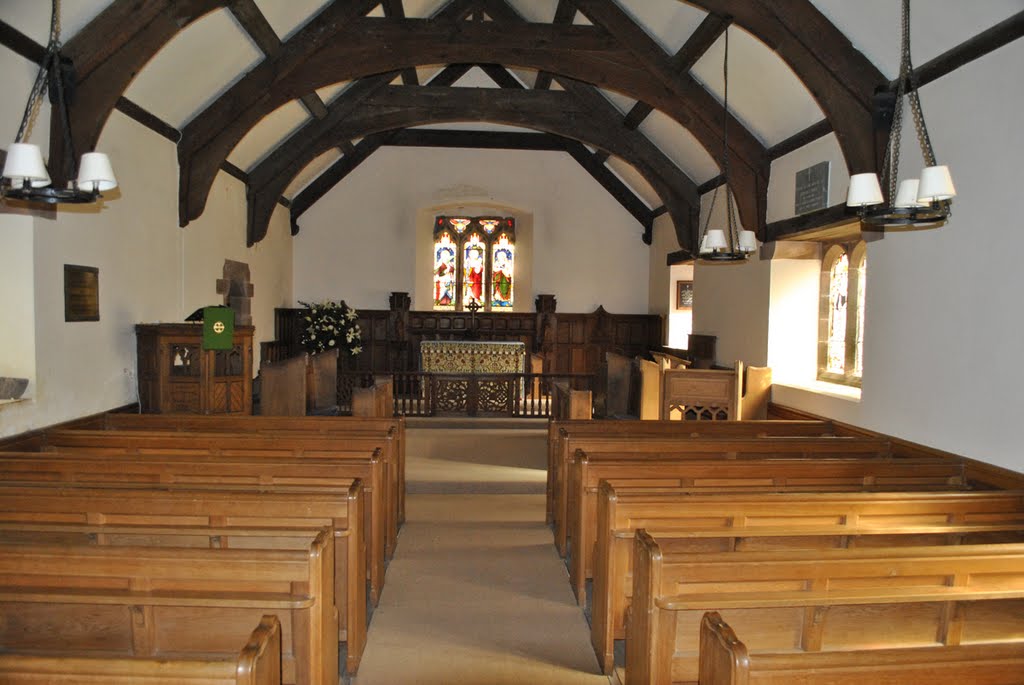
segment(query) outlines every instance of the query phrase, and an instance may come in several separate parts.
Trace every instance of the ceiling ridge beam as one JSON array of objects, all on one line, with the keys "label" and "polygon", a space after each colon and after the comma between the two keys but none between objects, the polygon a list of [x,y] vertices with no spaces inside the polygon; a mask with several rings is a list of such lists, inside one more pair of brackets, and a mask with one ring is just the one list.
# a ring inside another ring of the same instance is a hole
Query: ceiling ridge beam
[{"label": "ceiling ridge beam", "polygon": [[384,144],[388,146],[405,147],[431,147],[465,149],[496,149],[542,151],[564,151],[568,139],[548,133],[517,131],[485,131],[450,129],[407,129],[398,130]]}]

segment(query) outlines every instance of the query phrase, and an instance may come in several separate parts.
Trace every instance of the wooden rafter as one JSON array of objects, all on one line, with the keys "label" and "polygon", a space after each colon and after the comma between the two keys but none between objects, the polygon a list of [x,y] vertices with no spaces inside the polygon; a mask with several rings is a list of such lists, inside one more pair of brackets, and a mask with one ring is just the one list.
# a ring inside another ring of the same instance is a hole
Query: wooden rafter
[{"label": "wooden rafter", "polygon": [[[570,0],[559,0],[552,23],[559,25],[563,25],[572,23],[577,12],[575,7]],[[545,90],[550,88],[553,76],[552,72],[542,71],[538,73],[534,88],[540,90]]]},{"label": "wooden rafter", "polygon": [[[281,41],[265,16],[253,0],[231,0],[229,8],[235,18],[256,44],[266,57],[275,57],[281,49]],[[299,99],[313,117],[320,118],[326,117],[326,106],[316,92],[303,95]]]},{"label": "wooden rafter", "polygon": [[[187,127],[178,153],[182,176],[182,224],[200,214],[216,173],[216,166],[260,119],[296,96],[335,81],[400,69],[412,64],[463,62],[486,63],[498,61],[508,65],[549,70],[594,85],[604,85],[646,99],[688,127],[719,155],[720,133],[694,116],[694,104],[670,91],[660,81],[647,73],[633,55],[602,29],[591,26],[556,26],[525,23],[508,27],[504,22],[460,22],[429,20],[365,18],[349,24],[350,35],[332,41],[279,79],[275,75],[271,83],[247,80],[257,70],[252,71]],[[366,43],[391,45],[391,50],[363,49]],[[756,173],[752,167],[746,175],[753,179]]]},{"label": "wooden rafter", "polygon": [[[384,10],[385,16],[390,18],[405,19],[403,0],[385,0],[381,3]],[[416,69],[412,67],[408,67],[401,71],[401,75],[403,84],[409,86],[419,85],[418,75]]]},{"label": "wooden rafter", "polygon": [[249,240],[251,245],[264,237],[272,209],[272,198],[277,196],[306,164],[332,145],[332,140],[347,139],[413,126],[454,121],[488,121],[532,128],[587,142],[610,150],[634,166],[666,201],[674,220],[685,225],[692,219],[691,206],[676,188],[669,187],[644,151],[635,150],[634,142],[592,120],[586,106],[568,93],[525,90],[450,88],[388,86],[374,92],[362,102],[360,108],[317,139],[317,146],[308,146],[304,156],[294,157],[289,165],[258,167],[250,174],[253,184],[250,190]]},{"label": "wooden rafter", "polygon": [[877,171],[879,166],[872,116],[872,98],[876,89],[886,83],[882,73],[808,0],[788,0],[784,3],[773,0],[685,0],[710,12],[732,17],[734,22],[758,38],[777,54],[791,68],[818,103],[836,133],[850,173]]}]

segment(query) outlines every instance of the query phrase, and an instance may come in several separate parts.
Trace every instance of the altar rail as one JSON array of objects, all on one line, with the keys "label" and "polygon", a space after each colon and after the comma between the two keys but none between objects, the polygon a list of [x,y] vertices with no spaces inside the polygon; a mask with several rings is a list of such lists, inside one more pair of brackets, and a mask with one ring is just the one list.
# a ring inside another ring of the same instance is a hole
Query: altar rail
[{"label": "altar rail", "polygon": [[554,383],[562,383],[575,390],[592,390],[593,376],[589,374],[553,374],[531,373],[487,374],[443,374],[416,372],[406,372],[376,375],[364,372],[339,372],[338,377],[338,403],[341,413],[351,413],[353,392],[354,388],[369,387],[382,378],[390,378],[393,385],[394,414],[408,416],[433,416],[458,415],[521,418],[551,418],[555,412]]}]

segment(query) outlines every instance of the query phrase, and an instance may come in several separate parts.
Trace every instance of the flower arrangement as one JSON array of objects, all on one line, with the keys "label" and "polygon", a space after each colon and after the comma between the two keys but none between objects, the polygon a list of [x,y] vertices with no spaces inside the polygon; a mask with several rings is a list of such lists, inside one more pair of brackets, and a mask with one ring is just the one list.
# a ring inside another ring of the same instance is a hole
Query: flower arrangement
[{"label": "flower arrangement", "polygon": [[361,329],[357,322],[358,318],[357,312],[343,303],[327,300],[317,303],[298,302],[307,310],[302,314],[305,325],[301,341],[306,350],[311,353],[326,351],[336,348],[353,356],[361,354]]}]

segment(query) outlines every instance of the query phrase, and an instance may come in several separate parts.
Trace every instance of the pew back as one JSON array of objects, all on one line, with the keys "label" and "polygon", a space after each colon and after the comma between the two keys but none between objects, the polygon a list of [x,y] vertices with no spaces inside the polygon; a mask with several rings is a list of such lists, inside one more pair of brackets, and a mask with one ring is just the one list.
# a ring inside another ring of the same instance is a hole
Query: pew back
[{"label": "pew back", "polygon": [[654,493],[649,489],[616,487],[604,480],[600,486],[592,604],[592,644],[606,673],[613,667],[613,641],[624,637],[626,612],[632,592],[633,540],[636,530],[643,528],[656,537],[663,550],[674,552],[743,551],[760,549],[823,548],[910,545],[967,544],[1024,540],[1024,493],[999,491],[975,492],[873,492],[785,493],[700,495],[689,491]]},{"label": "pew back", "polygon": [[336,685],[338,677],[338,644],[332,582],[333,554],[329,530],[324,529],[305,551],[131,547],[79,547],[0,543],[0,642],[13,651],[33,650],[57,643],[71,649],[110,655],[139,656],[202,654],[235,650],[253,623],[266,613],[276,614],[282,623],[283,679],[286,683]]},{"label": "pew back", "polygon": [[794,683],[828,683],[832,685],[877,685],[884,683],[943,685],[1013,685],[1020,682],[1024,663],[1024,642],[895,649],[867,649],[805,653],[766,653],[749,650],[717,612],[708,612],[702,620],[700,637],[699,678],[700,685],[790,685]]},{"label": "pew back", "polygon": [[173,659],[165,657],[107,657],[70,653],[66,650],[30,654],[0,654],[0,681],[8,685],[38,685],[42,682],[63,685],[164,685],[168,683],[182,683],[186,685],[281,685],[281,624],[275,615],[265,615],[242,648],[222,655]]},{"label": "pew back", "polygon": [[720,611],[725,619],[745,636],[751,649],[806,651],[969,644],[995,641],[1009,635],[1024,635],[1024,544],[934,546],[891,548],[761,551],[694,554],[669,554],[643,529],[635,536],[635,567],[626,652],[626,684],[687,682],[698,679],[698,635],[704,611]]}]

